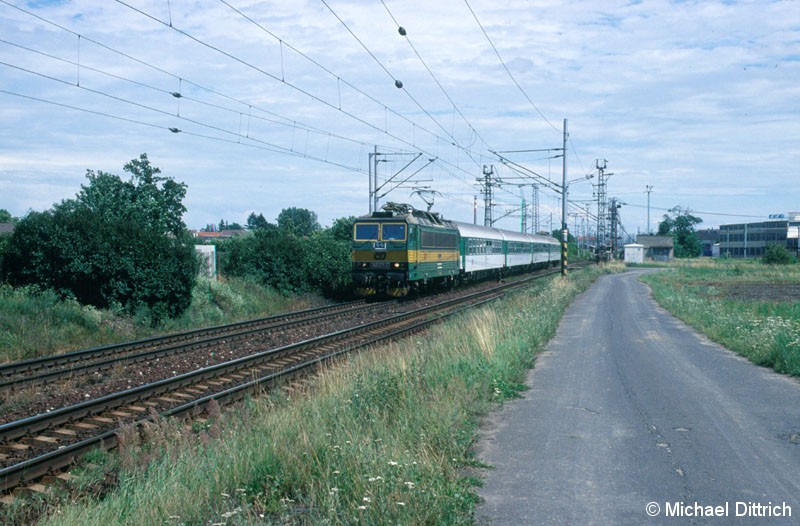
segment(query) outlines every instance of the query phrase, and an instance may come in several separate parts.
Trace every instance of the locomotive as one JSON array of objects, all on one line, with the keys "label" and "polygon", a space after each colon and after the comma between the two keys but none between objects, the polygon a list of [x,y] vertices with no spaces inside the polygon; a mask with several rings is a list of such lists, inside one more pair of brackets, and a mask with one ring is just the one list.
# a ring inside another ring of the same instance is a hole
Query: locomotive
[{"label": "locomotive", "polygon": [[489,277],[500,278],[507,273],[531,270],[560,262],[560,243],[550,236],[533,235],[446,220],[436,213],[414,209],[411,205],[388,203],[381,210],[359,218],[354,222],[352,248],[352,275],[356,293],[364,297],[383,296],[400,297],[434,286],[451,286],[464,281]]}]

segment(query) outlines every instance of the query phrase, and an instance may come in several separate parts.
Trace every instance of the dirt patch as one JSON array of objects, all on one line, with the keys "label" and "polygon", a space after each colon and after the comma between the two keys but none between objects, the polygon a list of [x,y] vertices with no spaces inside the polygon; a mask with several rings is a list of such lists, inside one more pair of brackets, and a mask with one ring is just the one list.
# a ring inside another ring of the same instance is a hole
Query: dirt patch
[{"label": "dirt patch", "polygon": [[800,301],[800,284],[793,282],[777,283],[744,283],[721,285],[718,290],[718,297],[742,301],[755,301],[777,303]]}]

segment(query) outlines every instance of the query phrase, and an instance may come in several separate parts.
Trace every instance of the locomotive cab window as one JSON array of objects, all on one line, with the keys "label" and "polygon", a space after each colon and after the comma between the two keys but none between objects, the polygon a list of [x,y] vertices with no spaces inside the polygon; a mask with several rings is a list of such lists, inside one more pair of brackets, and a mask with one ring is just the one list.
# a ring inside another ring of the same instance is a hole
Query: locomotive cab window
[{"label": "locomotive cab window", "polygon": [[381,239],[384,241],[406,241],[406,225],[403,223],[384,223],[382,226]]},{"label": "locomotive cab window", "polygon": [[379,238],[379,224],[375,223],[356,223],[354,226],[354,239],[357,241],[377,241]]}]

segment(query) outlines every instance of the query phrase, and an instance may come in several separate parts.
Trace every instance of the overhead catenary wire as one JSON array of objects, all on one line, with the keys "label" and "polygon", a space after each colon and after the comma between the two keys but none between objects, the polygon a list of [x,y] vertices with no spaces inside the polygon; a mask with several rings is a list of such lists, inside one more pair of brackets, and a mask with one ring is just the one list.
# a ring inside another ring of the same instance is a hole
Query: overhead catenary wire
[{"label": "overhead catenary wire", "polygon": [[380,0],[389,16],[397,27],[400,35],[403,36],[420,62],[424,67],[441,91],[462,119],[488,149],[491,149],[489,145],[470,122],[442,84],[434,73],[431,68],[423,58],[409,37],[406,28],[400,24],[384,0]]},{"label": "overhead catenary wire", "polygon": [[556,127],[545,115],[533,101],[510,70],[498,50],[494,43],[475,12],[471,6],[468,0],[464,0],[465,4],[480,28],[484,36],[490,45],[502,66],[514,84],[524,97],[544,121],[554,130],[559,133],[563,131]]},{"label": "overhead catenary wire", "polygon": [[[183,94],[180,90],[176,92],[99,69],[48,53],[25,46],[0,38],[0,42],[53,60],[80,67],[84,70],[96,73],[141,87],[166,95],[196,103],[208,107],[243,116],[243,111],[206,101]],[[331,137],[366,147],[373,144],[334,133],[281,115],[244,101],[230,97],[212,90],[207,90],[214,94],[233,101],[248,108],[274,116],[276,118],[268,118],[250,113],[247,115],[248,119],[255,119],[286,127],[312,132],[327,137]],[[13,67],[34,74],[71,85],[72,83],[8,63],[2,62],[6,66]],[[168,72],[162,71],[183,83],[185,82],[202,89],[207,89],[200,85]],[[383,149],[390,149],[390,146],[378,146]],[[83,87],[76,83],[77,87]]]},{"label": "overhead catenary wire", "polygon": [[[406,145],[421,151],[432,157],[439,157],[439,156],[422,148],[408,140],[354,114],[338,107],[334,104],[272,73],[197,37],[188,32],[168,23],[145,11],[120,0],[114,0],[119,4],[135,12],[184,36],[189,39],[242,65],[281,83],[330,108],[340,112],[357,121]],[[452,140],[440,136],[413,121],[407,117],[397,112],[353,85],[347,84],[360,93],[393,114],[438,140],[444,141],[448,144],[452,144]],[[467,175],[471,175],[462,168],[455,164],[440,158],[438,162],[450,166],[457,171],[462,171]],[[339,81],[346,82],[341,77],[335,76]],[[306,58],[311,60],[307,55],[301,54]],[[458,177],[451,171],[450,174]],[[333,73],[326,69],[327,73]],[[285,45],[285,41],[280,41]]]},{"label": "overhead catenary wire", "polygon": [[325,0],[320,0],[322,3],[377,64],[393,81],[396,87],[402,89],[412,102],[453,141],[452,144],[466,153],[478,167],[480,164],[472,158],[471,152],[465,147],[461,145],[457,139],[421,104],[403,84],[375,55],[347,24]]},{"label": "overhead catenary wire", "polygon": [[[355,172],[365,173],[364,168],[350,166],[324,159],[298,151],[293,151],[280,146],[250,137],[245,139],[259,143],[255,145],[250,143],[241,141],[242,137],[235,132],[170,114],[167,115],[228,134],[236,136],[239,140],[226,139],[185,130],[172,126],[166,126],[100,111],[80,107],[60,102],[0,89],[0,93],[48,104],[64,108],[135,124],[141,125],[205,139],[216,140],[222,142],[257,148],[262,150],[322,162]],[[128,102],[146,109],[153,109],[122,99],[117,99],[123,102]],[[73,86],[82,89],[87,89],[79,86]]]},{"label": "overhead catenary wire", "polygon": [[[179,76],[151,63],[140,59],[130,54],[118,50],[97,40],[72,30],[37,14],[31,11],[10,3],[5,0],[0,0],[0,2],[38,20],[75,36],[80,40],[94,44],[101,48],[158,72],[176,79],[181,83],[186,83],[213,94],[257,110],[275,116],[286,121],[282,124],[288,126],[297,127],[298,125],[306,131],[310,131],[322,134],[328,137],[339,137],[345,140],[349,140],[363,146],[367,144],[362,140],[349,139],[343,136],[333,134],[309,125],[303,124],[297,121],[270,111],[255,105],[230,96]],[[342,109],[337,110],[347,115],[398,141],[415,148],[413,144],[360,118]],[[272,150],[278,153],[285,152],[295,155],[292,151],[276,145],[272,145],[276,148]],[[81,66],[79,62],[72,61],[72,65],[77,65],[78,69],[82,67],[86,70],[96,70],[96,68]],[[130,79],[124,79],[144,87],[152,87],[144,83]],[[439,162],[443,164],[449,164],[456,170],[461,169],[458,167],[440,159]],[[141,11],[126,5],[123,1],[119,3],[136,11],[141,13]],[[415,128],[431,133],[420,126],[415,124]],[[380,147],[387,150],[394,150],[394,148],[386,146]],[[307,158],[320,160],[324,161],[324,159],[318,159],[313,156],[304,156]],[[169,25],[170,28],[180,32],[174,25]],[[149,17],[163,24],[165,23],[153,17]],[[353,167],[348,166],[342,166],[351,171]],[[170,91],[158,89],[164,93],[168,93]],[[191,97],[180,96],[191,101]],[[229,130],[225,130],[226,133],[234,133]],[[196,134],[199,138],[204,135]],[[191,38],[196,41],[191,35],[187,35]],[[74,109],[82,109],[75,106]],[[119,75],[115,77],[122,79]],[[219,51],[228,56],[225,52]],[[228,109],[227,111],[237,111]],[[102,111],[96,114],[102,114]],[[105,71],[101,73],[107,74]],[[446,173],[449,170],[445,169]],[[13,45],[16,44],[8,42]],[[176,94],[170,93],[174,96]],[[358,171],[364,171],[359,169]]]}]

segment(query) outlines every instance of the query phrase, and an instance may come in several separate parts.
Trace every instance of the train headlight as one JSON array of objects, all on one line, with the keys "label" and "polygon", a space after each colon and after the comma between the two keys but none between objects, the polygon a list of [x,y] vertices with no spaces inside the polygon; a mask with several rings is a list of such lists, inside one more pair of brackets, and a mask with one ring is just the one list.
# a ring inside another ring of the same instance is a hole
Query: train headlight
[{"label": "train headlight", "polygon": [[400,268],[401,264],[397,262],[396,262],[392,264],[392,267],[396,269]]}]

